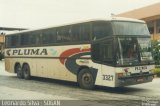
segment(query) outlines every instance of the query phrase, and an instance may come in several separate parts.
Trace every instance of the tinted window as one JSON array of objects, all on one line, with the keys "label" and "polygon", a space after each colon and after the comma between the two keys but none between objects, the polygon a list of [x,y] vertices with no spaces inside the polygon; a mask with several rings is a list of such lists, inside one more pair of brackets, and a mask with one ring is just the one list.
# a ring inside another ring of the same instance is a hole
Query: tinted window
[{"label": "tinted window", "polygon": [[29,40],[29,45],[35,45],[40,44],[40,42],[42,34],[41,35],[40,31],[36,31],[38,32],[29,32],[29,38],[30,42]]},{"label": "tinted window", "polygon": [[93,44],[92,47],[92,53],[91,51],[92,55],[92,59],[96,61],[100,61],[101,60],[100,57],[100,44]]},{"label": "tinted window", "polygon": [[80,41],[80,25],[73,25],[71,29],[72,37],[73,41]]},{"label": "tinted window", "polygon": [[20,40],[21,38],[21,43],[20,43],[22,46],[30,44],[29,43],[29,37],[28,33],[25,33],[21,34]]},{"label": "tinted window", "polygon": [[109,22],[101,21],[99,22],[93,22],[92,30],[93,32],[92,31],[93,36],[92,39],[94,40],[106,37],[107,36],[108,36],[112,35],[112,31],[111,24]]},{"label": "tinted window", "polygon": [[113,64],[113,47],[112,42],[114,41],[110,40],[106,40],[104,41],[99,41],[95,43],[94,42],[91,46],[92,50],[91,48],[92,52],[90,53],[92,53],[92,57],[93,61],[105,63],[103,64]]},{"label": "tinted window", "polygon": [[42,43],[44,44],[48,44],[55,43],[56,42],[56,38],[57,34],[56,29],[46,29],[48,30],[44,30],[42,34]]},{"label": "tinted window", "polygon": [[151,40],[150,38],[146,38],[132,37],[127,37],[123,38],[118,38],[118,42],[119,48],[118,52],[116,52],[117,65],[139,65],[146,64],[154,62],[153,61],[151,46]]},{"label": "tinted window", "polygon": [[71,29],[72,37],[73,41],[89,41],[90,39],[90,24],[88,23],[85,23],[81,24],[73,25]]},{"label": "tinted window", "polygon": [[69,26],[65,26],[65,27],[58,28],[57,41],[58,42],[67,42],[71,41],[70,31],[70,27]]},{"label": "tinted window", "polygon": [[14,47],[19,45],[19,36],[17,34],[16,36],[12,36],[11,39],[11,46]]},{"label": "tinted window", "polygon": [[81,24],[81,29],[80,40],[83,41],[89,41],[90,37],[90,24],[88,23],[83,23],[85,24]]},{"label": "tinted window", "polygon": [[6,39],[6,41],[5,41],[6,43],[6,47],[17,47],[21,45],[20,41],[20,37],[19,34],[17,35],[6,36],[5,40]]},{"label": "tinted window", "polygon": [[112,24],[114,35],[150,35],[148,29],[147,25],[144,23],[133,22],[121,21],[113,21]]},{"label": "tinted window", "polygon": [[103,45],[102,46],[102,60],[105,62],[111,61],[113,59],[112,54],[112,45],[110,44],[105,44]]},{"label": "tinted window", "polygon": [[6,36],[5,38],[5,42],[6,46],[5,44],[6,47],[11,47],[11,36]]}]

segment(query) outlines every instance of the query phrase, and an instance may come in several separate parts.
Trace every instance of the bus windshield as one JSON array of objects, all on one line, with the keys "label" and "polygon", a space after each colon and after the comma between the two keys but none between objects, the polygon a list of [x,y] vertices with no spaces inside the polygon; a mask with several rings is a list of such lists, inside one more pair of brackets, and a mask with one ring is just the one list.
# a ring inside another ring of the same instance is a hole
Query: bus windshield
[{"label": "bus windshield", "polygon": [[119,49],[116,55],[116,59],[117,59],[116,61],[118,66],[127,65],[134,65],[147,64],[151,64],[149,63],[153,62],[153,58],[151,52],[151,45],[150,38],[138,38],[132,37],[128,37],[126,38],[118,38],[118,47]]},{"label": "bus windshield", "polygon": [[116,35],[149,35],[149,32],[146,24],[144,23],[133,22],[121,21],[114,21],[112,22],[113,34]]}]

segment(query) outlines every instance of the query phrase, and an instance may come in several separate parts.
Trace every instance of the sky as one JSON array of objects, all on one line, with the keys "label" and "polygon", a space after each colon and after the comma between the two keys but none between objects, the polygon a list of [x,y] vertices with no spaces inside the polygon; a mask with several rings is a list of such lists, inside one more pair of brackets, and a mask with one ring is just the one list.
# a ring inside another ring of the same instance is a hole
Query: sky
[{"label": "sky", "polygon": [[15,27],[31,29],[44,28],[42,27],[54,26],[83,20],[87,19],[102,18],[106,18],[110,16],[112,15],[110,14],[117,14],[121,13],[135,9],[149,5],[160,2],[160,0],[0,0],[0,27]]}]

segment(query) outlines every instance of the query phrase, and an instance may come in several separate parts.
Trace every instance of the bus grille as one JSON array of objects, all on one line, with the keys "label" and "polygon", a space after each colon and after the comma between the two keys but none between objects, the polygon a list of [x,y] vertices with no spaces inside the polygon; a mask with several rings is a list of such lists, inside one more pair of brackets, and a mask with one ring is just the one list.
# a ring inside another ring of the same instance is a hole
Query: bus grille
[{"label": "bus grille", "polygon": [[132,73],[131,76],[134,76],[145,75],[149,74],[149,72],[143,72],[141,73]]}]

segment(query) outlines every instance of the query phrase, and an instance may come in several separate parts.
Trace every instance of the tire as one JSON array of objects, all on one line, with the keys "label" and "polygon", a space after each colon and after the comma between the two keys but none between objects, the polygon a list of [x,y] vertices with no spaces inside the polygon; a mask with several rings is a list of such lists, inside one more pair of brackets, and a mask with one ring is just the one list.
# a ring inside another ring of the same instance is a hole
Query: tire
[{"label": "tire", "polygon": [[78,74],[78,82],[80,87],[84,89],[93,89],[95,85],[93,76],[91,72],[90,72],[88,68],[87,68],[80,70],[80,72]]},{"label": "tire", "polygon": [[29,80],[31,76],[30,73],[30,68],[28,64],[24,64],[22,68],[24,79]]},{"label": "tire", "polygon": [[15,72],[17,73],[17,77],[22,79],[23,77],[23,72],[20,64],[17,64],[15,67]]},{"label": "tire", "polygon": [[0,62],[3,58],[3,56],[1,52],[0,55]]}]

